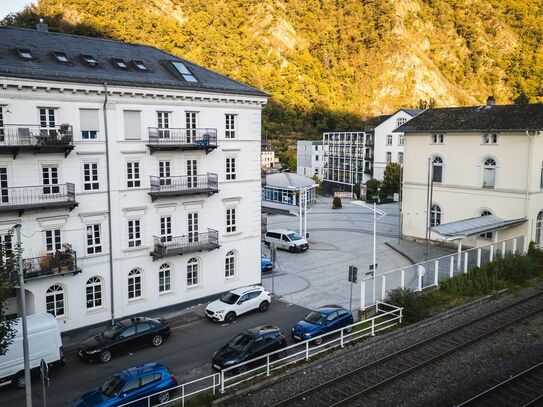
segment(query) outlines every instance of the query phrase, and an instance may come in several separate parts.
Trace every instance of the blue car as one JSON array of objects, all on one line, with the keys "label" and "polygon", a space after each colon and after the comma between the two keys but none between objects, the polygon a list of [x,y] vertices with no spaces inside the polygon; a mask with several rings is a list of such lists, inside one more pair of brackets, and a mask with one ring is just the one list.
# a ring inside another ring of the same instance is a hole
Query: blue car
[{"label": "blue car", "polygon": [[[342,307],[336,306],[324,306],[310,312],[303,320],[298,322],[292,329],[291,333],[294,340],[298,341],[303,340],[309,340],[325,333],[339,329],[346,326],[345,332],[349,333],[353,330],[351,325],[355,322],[352,313]],[[317,345],[322,344],[322,338],[318,338],[313,341]]]},{"label": "blue car", "polygon": [[271,260],[263,253],[261,253],[261,271],[264,272],[271,272],[273,269],[273,264]]},{"label": "blue car", "polygon": [[[123,370],[106,381],[102,386],[79,397],[72,402],[72,407],[92,407],[96,406],[105,407],[110,407],[123,405],[147,396],[161,392],[161,393],[151,399],[151,404],[158,404],[163,403],[169,400],[175,390],[170,390],[178,385],[176,378],[166,367],[161,364],[156,362],[139,365]],[[148,406],[147,398],[131,404],[129,406]]]}]

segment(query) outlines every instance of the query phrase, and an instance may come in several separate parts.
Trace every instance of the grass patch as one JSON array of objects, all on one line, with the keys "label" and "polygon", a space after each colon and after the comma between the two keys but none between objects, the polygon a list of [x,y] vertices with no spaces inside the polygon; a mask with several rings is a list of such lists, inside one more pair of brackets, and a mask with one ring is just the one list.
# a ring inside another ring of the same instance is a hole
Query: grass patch
[{"label": "grass patch", "polygon": [[[219,396],[214,394],[210,391],[203,393],[190,397],[189,399],[185,399],[184,406],[188,407],[211,406],[213,401]],[[177,406],[181,406],[183,405],[181,401],[179,401],[171,405]],[[177,398],[180,394],[176,394]]]}]

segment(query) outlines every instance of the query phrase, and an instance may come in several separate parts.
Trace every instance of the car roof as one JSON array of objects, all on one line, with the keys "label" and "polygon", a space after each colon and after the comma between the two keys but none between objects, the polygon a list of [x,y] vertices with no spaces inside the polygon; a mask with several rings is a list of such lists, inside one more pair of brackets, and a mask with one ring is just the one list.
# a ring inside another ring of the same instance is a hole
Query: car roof
[{"label": "car roof", "polygon": [[326,305],[320,307],[315,310],[316,311],[320,312],[320,313],[328,315],[329,314],[340,309],[344,309],[343,307],[336,305]]},{"label": "car roof", "polygon": [[128,327],[140,322],[157,322],[157,320],[152,318],[142,317],[133,317],[119,321],[119,323],[126,327]]},{"label": "car roof", "polygon": [[271,233],[269,232],[277,233],[288,234],[292,233],[296,233],[296,232],[292,230],[282,229],[271,229],[273,230],[269,230],[265,233]]},{"label": "car roof", "polygon": [[280,331],[280,330],[281,329],[276,326],[270,325],[262,325],[264,326],[259,326],[248,330],[247,332],[252,336],[259,336],[266,333]]},{"label": "car roof", "polygon": [[248,292],[255,290],[255,289],[264,290],[263,286],[255,285],[254,286],[250,286],[242,287],[229,291],[232,293],[240,296]]},{"label": "car roof", "polygon": [[121,371],[115,375],[124,381],[127,381],[133,378],[138,377],[145,374],[155,372],[158,370],[168,370],[165,366],[160,363],[156,362],[152,362],[143,364],[128,368]]}]

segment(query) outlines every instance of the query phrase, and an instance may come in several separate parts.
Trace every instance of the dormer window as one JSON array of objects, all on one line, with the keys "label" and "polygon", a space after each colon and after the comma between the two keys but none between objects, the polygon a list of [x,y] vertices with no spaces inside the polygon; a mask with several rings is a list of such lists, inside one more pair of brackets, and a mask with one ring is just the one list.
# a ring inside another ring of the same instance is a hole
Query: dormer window
[{"label": "dormer window", "polygon": [[185,64],[179,61],[171,61],[172,66],[175,68],[178,73],[182,76],[185,81],[190,82],[198,82],[197,78],[194,75],[188,68]]},{"label": "dormer window", "polygon": [[53,52],[53,54],[58,62],[65,63],[69,63],[69,60],[65,53],[61,52]]},{"label": "dormer window", "polygon": [[82,53],[81,58],[87,65],[92,66],[97,66],[98,62],[97,61],[93,56],[89,55],[83,55]]},{"label": "dormer window", "polygon": [[127,70],[128,68],[128,66],[126,62],[122,59],[115,58],[114,60],[113,58],[114,65],[118,68],[123,70]]},{"label": "dormer window", "polygon": [[28,60],[32,60],[33,58],[31,51],[28,49],[22,49],[18,48],[17,50],[19,55],[22,59]]},{"label": "dormer window", "polygon": [[432,143],[435,144],[443,144],[444,142],[444,134],[442,133],[434,133],[436,134],[432,134]]},{"label": "dormer window", "polygon": [[144,71],[145,72],[149,71],[149,70],[143,61],[139,61],[133,60],[135,61],[132,61],[134,66],[140,71]]},{"label": "dormer window", "polygon": [[498,133],[483,133],[482,138],[483,145],[484,144],[497,144],[498,138]]}]

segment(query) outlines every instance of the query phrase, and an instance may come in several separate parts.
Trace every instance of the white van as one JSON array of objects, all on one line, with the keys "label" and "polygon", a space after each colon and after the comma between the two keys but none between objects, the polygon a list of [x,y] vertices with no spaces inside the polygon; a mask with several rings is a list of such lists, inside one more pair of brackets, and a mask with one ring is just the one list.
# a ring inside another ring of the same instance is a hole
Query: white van
[{"label": "white van", "polygon": [[291,230],[276,229],[267,231],[264,238],[265,242],[269,247],[270,243],[274,243],[277,248],[281,248],[287,250],[291,252],[299,252],[307,250],[309,247],[307,240],[305,239],[296,232]]},{"label": "white van", "polygon": [[[27,324],[30,368],[32,369],[32,373],[39,372],[40,364],[42,359],[47,363],[49,367],[58,366],[63,366],[65,362],[63,352],[60,332],[57,320],[53,315],[47,313],[45,314],[35,314],[27,317]],[[6,353],[0,357],[0,385],[9,381],[17,387],[21,388],[25,388],[23,345],[22,318],[18,318],[14,326],[16,333],[12,343],[10,344]]]}]

